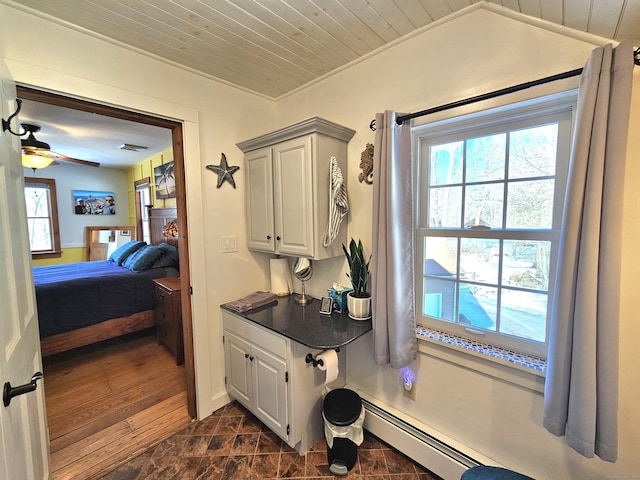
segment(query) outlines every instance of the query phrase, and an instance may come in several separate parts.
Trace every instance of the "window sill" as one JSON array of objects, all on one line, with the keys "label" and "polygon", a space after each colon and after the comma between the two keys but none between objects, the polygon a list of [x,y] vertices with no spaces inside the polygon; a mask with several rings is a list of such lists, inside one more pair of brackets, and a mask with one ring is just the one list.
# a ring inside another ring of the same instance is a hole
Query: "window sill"
[{"label": "window sill", "polygon": [[418,325],[415,330],[418,341],[418,348],[420,352],[461,366],[543,394],[546,369],[546,361],[540,358],[515,352],[498,347],[431,329],[427,327]]},{"label": "window sill", "polygon": [[57,258],[58,258],[62,256],[62,252],[60,251],[48,251],[46,252],[32,252],[32,259]]}]

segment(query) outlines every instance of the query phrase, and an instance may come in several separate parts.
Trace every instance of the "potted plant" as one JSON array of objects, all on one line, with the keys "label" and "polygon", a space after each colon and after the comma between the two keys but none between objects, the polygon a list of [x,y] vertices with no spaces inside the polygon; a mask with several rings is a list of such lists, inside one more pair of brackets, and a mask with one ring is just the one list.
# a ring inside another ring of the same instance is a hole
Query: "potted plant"
[{"label": "potted plant", "polygon": [[347,295],[347,305],[350,317],[357,320],[365,320],[371,318],[371,295],[369,289],[370,273],[369,266],[370,260],[365,259],[363,246],[360,239],[357,244],[352,237],[349,245],[349,249],[343,244],[342,246],[349,265],[349,272],[347,276],[351,282],[353,290]]}]

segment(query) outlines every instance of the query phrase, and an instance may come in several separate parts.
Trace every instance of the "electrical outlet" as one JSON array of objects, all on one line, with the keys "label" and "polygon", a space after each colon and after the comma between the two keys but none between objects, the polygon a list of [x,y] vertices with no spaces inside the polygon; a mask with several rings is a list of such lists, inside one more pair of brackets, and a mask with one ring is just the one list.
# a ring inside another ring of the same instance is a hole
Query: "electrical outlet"
[{"label": "electrical outlet", "polygon": [[416,399],[416,383],[417,382],[413,381],[410,389],[406,389],[405,385],[404,384],[402,385],[404,393],[404,396],[410,399],[415,401]]}]

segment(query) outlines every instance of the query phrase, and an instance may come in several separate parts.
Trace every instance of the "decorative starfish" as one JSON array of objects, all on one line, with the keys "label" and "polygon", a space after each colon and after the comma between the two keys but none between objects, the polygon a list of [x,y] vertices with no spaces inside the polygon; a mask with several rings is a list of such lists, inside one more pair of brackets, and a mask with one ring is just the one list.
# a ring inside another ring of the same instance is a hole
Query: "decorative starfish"
[{"label": "decorative starfish", "polygon": [[219,165],[207,165],[206,168],[213,171],[218,175],[217,188],[221,187],[225,180],[229,182],[235,190],[236,186],[233,178],[233,174],[241,168],[238,166],[230,166],[228,165],[226,157],[224,153],[222,153],[221,161]]}]

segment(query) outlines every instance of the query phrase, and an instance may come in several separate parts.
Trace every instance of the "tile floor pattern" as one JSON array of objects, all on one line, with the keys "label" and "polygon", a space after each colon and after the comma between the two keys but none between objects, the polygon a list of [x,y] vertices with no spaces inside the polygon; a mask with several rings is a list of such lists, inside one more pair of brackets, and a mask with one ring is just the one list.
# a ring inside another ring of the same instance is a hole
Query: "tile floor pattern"
[{"label": "tile floor pattern", "polygon": [[350,480],[441,480],[437,476],[393,449],[365,430],[365,441],[358,449],[358,462],[346,477],[333,477],[328,469],[325,439],[320,439],[304,457],[299,455],[237,402],[232,402],[201,421],[195,422],[185,430],[174,435],[105,476],[101,480],[205,480],[304,479],[327,480],[342,478]]}]

